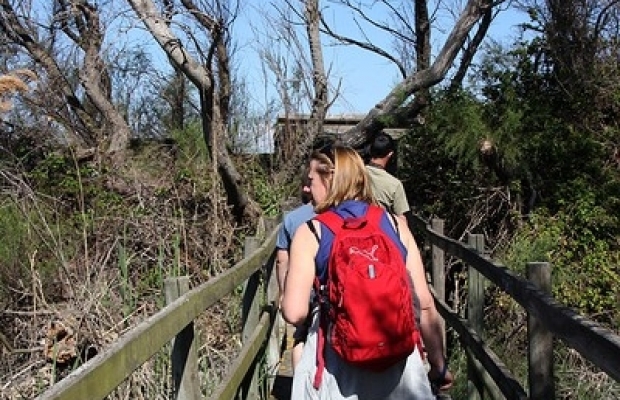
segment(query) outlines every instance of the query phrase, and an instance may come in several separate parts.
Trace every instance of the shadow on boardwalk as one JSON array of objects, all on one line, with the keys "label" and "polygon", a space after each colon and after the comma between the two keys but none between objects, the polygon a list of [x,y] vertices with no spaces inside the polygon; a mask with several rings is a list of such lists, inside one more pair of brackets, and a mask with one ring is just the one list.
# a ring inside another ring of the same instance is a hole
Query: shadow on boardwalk
[{"label": "shadow on boardwalk", "polygon": [[291,400],[291,395],[293,375],[291,353],[293,345],[293,339],[294,327],[287,324],[286,327],[282,348],[282,355],[280,359],[280,364],[278,369],[278,373],[275,378],[270,399],[271,400]]},{"label": "shadow on boardwalk", "polygon": [[274,381],[274,385],[272,390],[271,399],[274,400],[290,400],[291,398],[292,380],[292,376],[288,376],[278,375]]}]

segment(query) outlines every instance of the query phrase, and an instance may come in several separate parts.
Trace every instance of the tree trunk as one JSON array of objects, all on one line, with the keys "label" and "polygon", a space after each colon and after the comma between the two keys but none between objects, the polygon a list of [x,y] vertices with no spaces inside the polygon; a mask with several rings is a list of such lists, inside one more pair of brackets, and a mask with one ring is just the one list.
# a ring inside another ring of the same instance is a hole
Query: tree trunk
[{"label": "tree trunk", "polygon": [[[201,96],[201,104],[203,119],[203,134],[212,159],[216,164],[226,192],[228,201],[233,207],[233,211],[237,221],[249,221],[261,212],[251,200],[243,186],[243,180],[230,156],[225,139],[226,127],[224,119],[228,117],[228,109],[222,109],[229,106],[229,93],[230,87],[222,87],[218,93],[221,97],[216,100],[213,80],[211,72],[205,66],[194,59],[170,29],[168,23],[156,7],[152,0],[128,0],[134,10],[171,61],[197,88]],[[183,4],[198,21],[202,25],[210,29],[213,34],[214,41],[211,45],[206,64],[208,66],[213,56],[212,52],[216,50],[218,58],[220,77],[226,82],[227,66],[220,63],[228,63],[225,49],[217,46],[226,46],[225,37],[216,31],[224,28],[218,26],[219,22],[214,18],[204,13],[199,13],[192,1],[182,0]],[[213,139],[216,139],[216,149],[212,145]]]},{"label": "tree trunk", "polygon": [[433,63],[427,69],[421,70],[403,80],[355,126],[342,135],[342,140],[344,144],[356,147],[361,145],[373,134],[384,127],[380,119],[397,111],[404,101],[418,90],[431,87],[443,80],[463,45],[469,33],[484,14],[493,4],[492,0],[469,0],[447,39],[442,49]]},{"label": "tree trunk", "polygon": [[451,89],[455,90],[462,87],[462,83],[479,47],[487,33],[493,18],[493,10],[489,7],[484,13],[479,26],[472,40],[464,51],[461,63],[451,83]]},{"label": "tree trunk", "polygon": [[[84,128],[83,132],[75,128],[74,123],[65,127],[72,143],[80,151],[86,147],[96,146],[109,153],[116,153],[126,148],[130,135],[130,128],[119,111],[114,106],[111,99],[111,83],[107,71],[107,65],[101,56],[104,37],[97,8],[85,1],[71,4],[62,2],[58,4],[53,16],[56,24],[52,26],[51,31],[59,29],[82,50],[84,55],[81,68],[78,72],[87,100],[79,100],[66,76],[70,71],[64,72],[56,60],[53,47],[44,42],[37,41],[38,33],[35,28],[22,24],[8,1],[2,1],[2,10],[3,16],[0,20],[6,34],[17,44],[23,47],[37,63],[45,69],[54,84],[54,90],[58,88]],[[48,104],[40,107],[50,108]]]},{"label": "tree trunk", "polygon": [[[111,101],[108,94],[104,92],[101,84],[101,63],[97,62],[98,56],[92,53],[97,49],[90,48],[86,55],[83,69],[80,73],[80,78],[87,95],[94,105],[108,122],[110,126],[105,130],[109,132],[108,144],[104,152],[118,156],[126,150],[131,135],[131,131],[127,123],[120,113],[114,106]],[[116,159],[120,161],[122,157]]]},{"label": "tree trunk", "polygon": [[308,152],[318,134],[322,132],[325,118],[328,106],[327,77],[325,72],[319,26],[320,22],[319,0],[307,0],[304,15],[308,38],[313,70],[313,87],[314,91],[312,103],[312,108],[310,116],[305,127],[306,135],[301,137],[300,143],[297,144],[290,159],[286,160],[280,172],[276,178],[276,182],[283,182],[289,180],[296,170],[299,170],[304,157]]},{"label": "tree trunk", "polygon": [[[26,26],[21,23],[8,0],[0,0],[1,7],[0,28],[13,43],[23,48],[33,59],[39,65],[45,69],[50,84],[66,103],[75,115],[64,118],[56,118],[60,124],[65,125],[68,142],[78,148],[84,148],[96,146],[96,138],[91,134],[95,129],[95,124],[91,117],[85,112],[82,104],[55,59],[40,42],[36,41],[33,32]],[[78,122],[82,129],[78,129],[74,126],[69,126],[69,121]],[[36,103],[36,98],[33,102],[43,108],[43,104]]]}]

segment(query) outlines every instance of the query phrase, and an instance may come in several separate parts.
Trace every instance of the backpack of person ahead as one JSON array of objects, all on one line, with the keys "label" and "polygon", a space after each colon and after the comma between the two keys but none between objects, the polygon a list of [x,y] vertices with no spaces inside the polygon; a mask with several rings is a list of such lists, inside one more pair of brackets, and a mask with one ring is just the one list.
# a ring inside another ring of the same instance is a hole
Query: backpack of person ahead
[{"label": "backpack of person ahead", "polygon": [[314,382],[315,389],[320,386],[324,365],[324,348],[326,339],[338,355],[349,364],[374,371],[381,371],[408,357],[421,342],[413,301],[413,287],[402,252],[394,241],[380,226],[384,210],[370,204],[365,215],[357,217],[343,217],[331,210],[318,215],[315,219],[324,224],[334,235],[328,259],[326,285],[321,287],[319,280],[315,279],[315,291],[319,293],[320,317],[317,352],[317,371]]}]

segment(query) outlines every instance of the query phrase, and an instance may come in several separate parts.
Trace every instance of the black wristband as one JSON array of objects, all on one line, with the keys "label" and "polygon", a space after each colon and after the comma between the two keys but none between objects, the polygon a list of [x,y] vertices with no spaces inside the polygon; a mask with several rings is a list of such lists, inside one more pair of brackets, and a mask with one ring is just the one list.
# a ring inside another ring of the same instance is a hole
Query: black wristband
[{"label": "black wristband", "polygon": [[440,373],[438,378],[436,380],[437,382],[442,383],[444,382],[446,375],[448,371],[448,364],[447,360],[444,359],[444,365]]},{"label": "black wristband", "polygon": [[448,371],[448,364],[447,360],[444,359],[444,365],[439,375],[436,379],[432,379],[430,383],[431,383],[431,388],[434,395],[438,394],[440,388],[445,381],[446,375]]}]

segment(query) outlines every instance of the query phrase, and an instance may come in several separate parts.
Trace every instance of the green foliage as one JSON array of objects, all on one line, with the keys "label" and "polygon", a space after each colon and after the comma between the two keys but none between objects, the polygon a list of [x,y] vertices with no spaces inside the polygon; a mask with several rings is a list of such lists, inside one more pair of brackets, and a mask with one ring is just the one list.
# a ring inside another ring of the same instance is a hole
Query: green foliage
[{"label": "green foliage", "polygon": [[88,164],[76,164],[75,160],[68,156],[54,153],[50,153],[35,166],[27,175],[33,187],[36,191],[53,197],[66,205],[73,204],[81,205],[81,209],[69,207],[66,211],[75,211],[79,214],[88,209],[97,209],[112,210],[122,205],[122,197],[117,193],[106,190],[102,187],[101,180],[106,171],[100,171]]},{"label": "green foliage", "polygon": [[28,257],[34,250],[34,242],[27,225],[24,221],[20,211],[13,202],[8,201],[0,207],[0,237],[2,237],[0,244],[0,280],[3,284],[0,287],[0,299],[5,296],[4,290],[8,287],[7,283],[11,282],[14,283],[23,278],[28,270]]},{"label": "green foliage", "polygon": [[480,142],[489,137],[490,132],[483,118],[483,105],[470,95],[464,92],[457,93],[442,93],[438,95],[428,119],[429,121],[426,130],[433,132],[437,137],[441,145],[440,149],[445,157],[455,160],[461,166],[465,168],[475,168],[479,166],[478,159],[478,151]]},{"label": "green foliage", "polygon": [[207,162],[209,155],[203,134],[202,127],[199,121],[195,121],[187,126],[183,131],[172,131],[172,137],[177,145],[180,153],[180,160],[183,161]]},{"label": "green foliage", "polygon": [[260,161],[259,156],[241,155],[238,159],[238,164],[240,168],[240,172],[245,176],[248,183],[247,190],[263,211],[263,214],[268,217],[272,217],[278,215],[281,211],[281,201],[293,193],[297,194],[295,189],[299,188],[300,180],[296,179],[291,183],[286,183],[279,185],[275,184],[269,174],[269,170]]},{"label": "green foliage", "polygon": [[265,215],[270,217],[278,215],[280,211],[280,201],[282,197],[281,193],[274,189],[273,185],[269,184],[267,177],[257,177],[253,182],[254,191],[257,201],[260,205]]},{"label": "green foliage", "polygon": [[29,173],[29,177],[35,187],[42,192],[56,194],[59,198],[67,200],[74,200],[81,197],[81,176],[88,176],[94,172],[87,167],[82,170],[76,170],[75,164],[73,160],[60,154],[51,153],[44,159]]},{"label": "green foliage", "polygon": [[[202,129],[199,123],[197,122],[188,125],[183,131],[174,131],[172,134],[176,148],[176,152],[174,174],[174,180],[177,185],[184,185],[189,186],[201,193],[208,193],[212,186],[213,165],[210,161],[207,147],[202,133]],[[161,188],[158,194],[164,198],[171,195],[166,188]],[[154,170],[162,170],[160,166]],[[161,151],[156,149],[153,151]]]},{"label": "green foliage", "polygon": [[542,210],[531,216],[531,220],[516,234],[510,245],[503,254],[503,261],[513,269],[524,273],[526,263],[533,261],[551,262],[553,267],[553,296],[564,304],[577,309],[581,312],[611,326],[620,326],[620,313],[617,309],[617,302],[620,297],[620,250],[612,245],[608,238],[611,233],[617,231],[618,219],[617,215],[609,215],[598,205],[594,196],[590,194],[578,199],[553,216]]},{"label": "green foliage", "polygon": [[[479,162],[477,154],[480,140],[485,137],[487,130],[482,128],[483,122],[478,114],[480,108],[472,97],[462,94],[456,95],[438,94],[430,111],[425,125],[411,131],[399,141],[399,158],[401,165],[396,174],[403,182],[413,211],[426,217],[434,215],[444,219],[448,234],[459,237],[466,228],[469,222],[467,218],[481,197],[481,189],[494,184],[495,180]],[[487,220],[489,224],[500,225],[496,220]]]},{"label": "green foliage", "polygon": [[[613,102],[613,90],[605,89],[605,83],[593,78],[579,83],[588,87],[576,90],[574,85],[566,87],[557,82],[556,77],[541,59],[541,53],[548,50],[548,43],[536,37],[529,42],[519,43],[508,51],[498,46],[492,48],[485,54],[480,69],[473,79],[483,84],[478,101],[484,104],[484,113],[482,117],[500,154],[503,166],[510,175],[511,182],[527,182],[538,194],[537,202],[554,212],[561,208],[560,201],[572,198],[575,194],[566,190],[571,186],[566,184],[581,179],[589,183],[587,190],[594,190],[602,198],[611,197],[617,203],[618,196],[617,183],[620,177],[617,171],[607,167],[614,150],[608,143],[617,143],[619,136]],[[595,101],[592,94],[599,92],[607,101]],[[610,204],[604,206],[609,213],[616,205]]]}]

